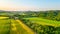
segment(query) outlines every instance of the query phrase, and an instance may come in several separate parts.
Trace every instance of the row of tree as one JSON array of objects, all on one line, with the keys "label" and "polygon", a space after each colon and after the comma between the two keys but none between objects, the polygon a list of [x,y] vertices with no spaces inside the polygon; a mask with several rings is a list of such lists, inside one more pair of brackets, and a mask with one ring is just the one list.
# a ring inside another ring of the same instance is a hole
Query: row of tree
[{"label": "row of tree", "polygon": [[26,20],[22,20],[25,24],[35,31],[35,33],[40,34],[60,34],[60,27],[57,27],[48,25],[44,25],[38,24],[34,22],[34,24],[32,21]]}]

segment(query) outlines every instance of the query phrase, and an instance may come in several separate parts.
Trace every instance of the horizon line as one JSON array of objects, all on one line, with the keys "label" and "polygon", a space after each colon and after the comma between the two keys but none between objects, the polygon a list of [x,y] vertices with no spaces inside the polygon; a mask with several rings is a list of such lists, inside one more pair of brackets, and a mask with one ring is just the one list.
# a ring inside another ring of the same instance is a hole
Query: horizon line
[{"label": "horizon line", "polygon": [[[0,10],[1,11],[50,11],[52,10]],[[52,9],[53,12],[55,10]],[[59,9],[58,8],[58,10],[59,10]]]}]

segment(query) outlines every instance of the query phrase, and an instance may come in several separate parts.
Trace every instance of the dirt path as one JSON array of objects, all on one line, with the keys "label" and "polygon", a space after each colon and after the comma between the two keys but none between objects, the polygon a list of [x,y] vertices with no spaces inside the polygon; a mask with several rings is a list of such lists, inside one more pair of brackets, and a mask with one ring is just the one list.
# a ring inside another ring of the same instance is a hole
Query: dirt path
[{"label": "dirt path", "polygon": [[19,20],[16,20],[22,27],[23,28],[28,32],[31,34],[35,34],[31,29]]}]

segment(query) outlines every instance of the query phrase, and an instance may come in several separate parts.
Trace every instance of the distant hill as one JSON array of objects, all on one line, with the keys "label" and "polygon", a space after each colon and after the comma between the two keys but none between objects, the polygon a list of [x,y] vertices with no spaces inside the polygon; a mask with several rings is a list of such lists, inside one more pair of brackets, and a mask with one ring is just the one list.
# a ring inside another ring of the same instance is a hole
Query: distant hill
[{"label": "distant hill", "polygon": [[4,13],[4,12],[12,14],[12,13],[15,14],[20,14],[24,13],[25,15],[26,17],[26,15],[30,17],[40,17],[46,19],[55,20],[60,21],[60,10],[54,10],[42,11],[8,11],[0,10],[0,13]]},{"label": "distant hill", "polygon": [[37,11],[33,12],[35,11],[30,11],[24,12],[25,14],[31,17],[40,17],[46,19],[55,20],[60,21],[60,10],[50,10],[48,11]]},{"label": "distant hill", "polygon": [[60,10],[52,10],[48,11],[42,11],[38,13],[40,14],[37,14],[39,18],[40,17],[47,19],[55,20],[60,21]]}]

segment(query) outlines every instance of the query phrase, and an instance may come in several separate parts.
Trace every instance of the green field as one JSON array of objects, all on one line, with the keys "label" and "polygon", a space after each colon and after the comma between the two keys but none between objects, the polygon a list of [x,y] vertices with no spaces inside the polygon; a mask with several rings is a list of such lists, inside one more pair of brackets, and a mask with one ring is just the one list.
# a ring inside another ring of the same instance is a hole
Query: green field
[{"label": "green field", "polygon": [[36,32],[38,34],[60,34],[60,21],[55,21],[46,19],[35,17],[31,17],[33,18],[23,18],[23,22]]},{"label": "green field", "polygon": [[16,29],[14,30],[11,29],[11,34],[31,34],[28,32],[23,28],[22,27],[18,22],[12,19],[11,19],[11,28],[14,28],[14,26],[12,26],[12,24],[15,24]]},{"label": "green field", "polygon": [[57,26],[60,26],[60,21],[55,21],[46,19],[35,17],[31,17],[33,18],[22,18],[28,20],[29,20],[34,23],[45,25]]},{"label": "green field", "polygon": [[10,30],[10,23],[9,19],[0,19],[0,34],[9,34]]},{"label": "green field", "polygon": [[[11,13],[9,12],[9,13],[2,13],[0,14],[0,34],[60,34],[60,21],[59,21],[59,18],[56,18],[56,19],[54,17],[53,18],[51,18],[49,16],[47,16],[46,15],[44,17],[46,16],[46,18],[41,17],[41,15],[40,16],[37,13],[35,14],[35,13],[30,13],[30,12],[29,13],[27,12],[27,13],[23,13],[21,14],[19,12],[17,13],[16,12],[11,12]],[[53,20],[54,18],[55,20]],[[24,15],[24,14],[26,14]],[[19,13],[19,14],[18,13]],[[30,13],[30,14],[29,14]]]},{"label": "green field", "polygon": [[[26,29],[25,29],[14,19],[9,19],[9,17],[0,17],[0,34],[30,34],[30,32],[26,31]],[[27,29],[27,30],[28,30],[29,29]]]}]

